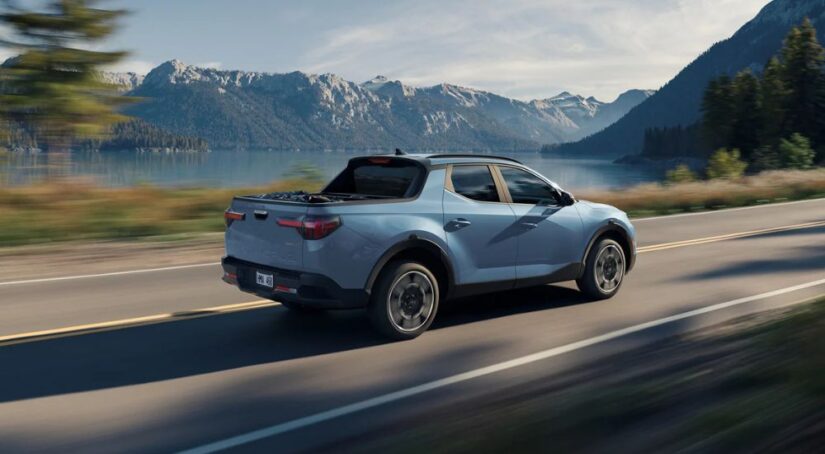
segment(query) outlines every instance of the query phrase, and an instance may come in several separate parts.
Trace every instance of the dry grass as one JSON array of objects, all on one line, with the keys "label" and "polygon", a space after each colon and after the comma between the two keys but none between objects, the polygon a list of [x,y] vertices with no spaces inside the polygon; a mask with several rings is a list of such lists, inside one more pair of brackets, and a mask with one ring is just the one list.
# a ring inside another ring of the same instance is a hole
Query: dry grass
[{"label": "dry grass", "polygon": [[7,246],[71,240],[120,239],[165,235],[175,235],[221,231],[224,227],[222,214],[235,194],[304,189],[315,190],[319,183],[299,180],[283,180],[266,187],[243,189],[168,189],[146,186],[123,188],[111,188],[101,187],[84,180],[64,180],[64,181],[19,187],[0,188],[0,246]]},{"label": "dry grass", "polygon": [[[310,191],[319,189],[316,181],[295,179],[276,182],[267,187],[251,188],[208,189],[204,188],[179,189],[142,186],[127,188],[105,188],[88,181],[75,179],[20,187],[0,187],[0,247],[74,240],[129,239],[159,236],[184,236],[195,233],[223,231],[222,214],[235,194],[305,189]],[[578,195],[586,199],[615,205],[635,216],[661,214],[748,205],[773,201],[825,197],[825,169],[808,171],[794,171],[772,172],[735,181],[721,181],[690,183],[674,185],[649,184],[627,189]]]},{"label": "dry grass", "polygon": [[742,206],[786,200],[795,200],[820,197],[825,197],[825,168],[808,171],[774,171],[730,181],[726,180],[703,181],[670,185],[660,184],[646,184],[622,190],[595,192],[577,195],[584,199],[610,204],[618,207],[634,216],[657,214],[665,214]]}]

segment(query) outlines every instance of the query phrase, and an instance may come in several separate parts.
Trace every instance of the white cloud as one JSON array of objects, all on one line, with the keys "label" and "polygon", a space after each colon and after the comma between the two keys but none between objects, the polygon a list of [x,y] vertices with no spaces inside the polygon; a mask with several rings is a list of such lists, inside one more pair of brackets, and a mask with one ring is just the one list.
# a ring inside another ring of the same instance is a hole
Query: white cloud
[{"label": "white cloud", "polygon": [[132,72],[138,74],[146,74],[157,65],[148,61],[128,59],[106,68],[108,71],[117,72]]},{"label": "white cloud", "polygon": [[210,61],[212,62],[199,63],[195,64],[195,66],[203,68],[216,69],[221,69],[223,65],[222,62],[216,61]]},{"label": "white cloud", "polygon": [[472,1],[419,0],[399,3],[378,13],[351,17],[347,25],[318,30],[325,37],[322,43],[304,54],[299,67],[314,72],[335,72],[354,80],[365,80],[379,73],[417,85],[437,84],[444,81],[475,87],[525,99],[549,96],[565,89],[610,100],[624,90],[632,88],[658,88],[716,41],[728,38],[770,0],[504,0]]}]

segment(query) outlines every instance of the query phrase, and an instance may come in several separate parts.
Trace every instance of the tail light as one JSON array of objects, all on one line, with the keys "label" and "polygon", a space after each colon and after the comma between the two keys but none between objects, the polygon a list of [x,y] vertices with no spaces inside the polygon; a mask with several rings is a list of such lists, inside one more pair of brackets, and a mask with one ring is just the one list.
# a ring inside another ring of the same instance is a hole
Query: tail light
[{"label": "tail light", "polygon": [[230,210],[226,210],[224,214],[225,223],[228,228],[234,221],[242,221],[246,218],[244,213],[235,212]]},{"label": "tail light", "polygon": [[336,216],[334,217],[306,217],[302,220],[294,219],[278,219],[277,222],[279,226],[297,229],[301,236],[307,240],[316,240],[324,238],[328,236],[341,226],[341,218]]}]

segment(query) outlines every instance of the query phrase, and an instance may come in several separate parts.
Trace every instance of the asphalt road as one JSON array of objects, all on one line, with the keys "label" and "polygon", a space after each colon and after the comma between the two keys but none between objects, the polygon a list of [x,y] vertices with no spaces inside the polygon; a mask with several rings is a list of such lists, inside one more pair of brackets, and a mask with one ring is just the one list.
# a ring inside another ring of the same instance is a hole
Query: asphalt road
[{"label": "asphalt road", "polygon": [[[765,300],[779,305],[825,293],[825,200],[636,221],[641,246],[649,250],[640,255],[619,296],[609,301],[585,302],[570,284],[515,291],[466,300],[442,311],[429,333],[412,342],[386,343],[373,333],[360,312],[337,312],[311,318],[296,316],[277,306],[22,343],[0,345],[0,451],[166,452],[194,448],[230,447],[282,451],[334,448],[336,442],[386,427],[402,418],[493,393],[500,388],[553,374],[579,362],[598,360],[602,355],[655,339],[655,330],[691,327],[700,311]],[[192,268],[29,283],[0,283],[0,336],[165,313],[194,311],[256,300],[220,282],[217,265]],[[707,238],[711,240],[669,248],[656,246]],[[747,235],[727,239],[722,236],[739,233]]]}]

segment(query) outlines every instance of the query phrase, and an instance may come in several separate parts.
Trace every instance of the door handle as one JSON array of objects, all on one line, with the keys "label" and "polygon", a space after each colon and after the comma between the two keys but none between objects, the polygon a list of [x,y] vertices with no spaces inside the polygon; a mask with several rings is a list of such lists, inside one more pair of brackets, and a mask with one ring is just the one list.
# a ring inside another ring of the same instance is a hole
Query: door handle
[{"label": "door handle", "polygon": [[534,229],[538,228],[538,224],[536,223],[528,222],[524,222],[520,224],[522,225],[522,226],[529,229]]},{"label": "door handle", "polygon": [[455,228],[462,228],[470,226],[472,222],[466,219],[462,218],[458,218],[453,220],[449,222],[449,225],[451,225]]}]

